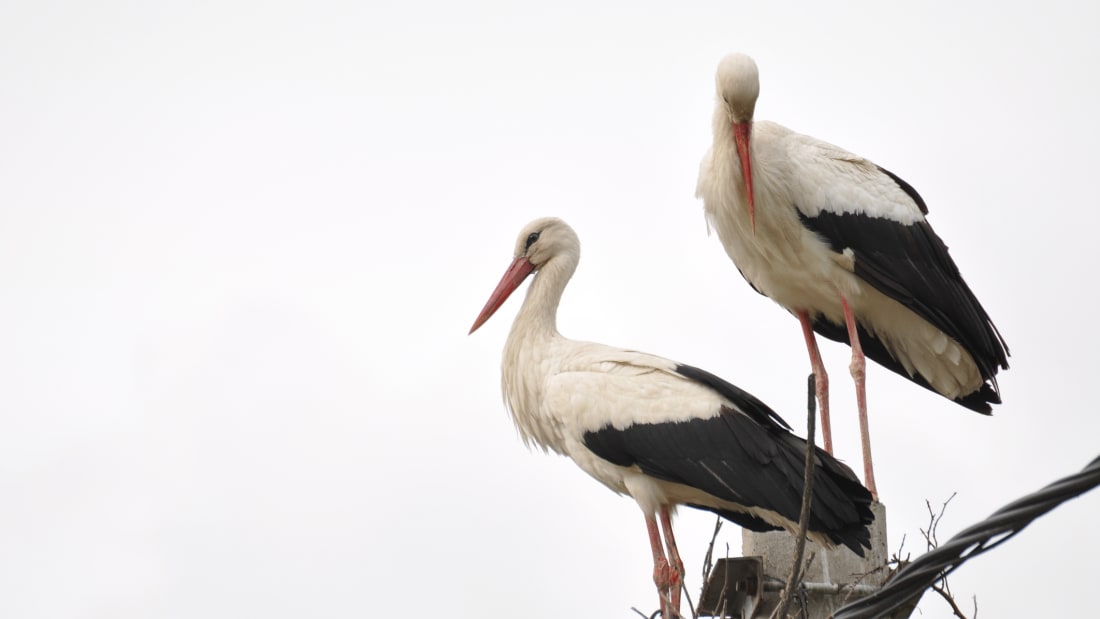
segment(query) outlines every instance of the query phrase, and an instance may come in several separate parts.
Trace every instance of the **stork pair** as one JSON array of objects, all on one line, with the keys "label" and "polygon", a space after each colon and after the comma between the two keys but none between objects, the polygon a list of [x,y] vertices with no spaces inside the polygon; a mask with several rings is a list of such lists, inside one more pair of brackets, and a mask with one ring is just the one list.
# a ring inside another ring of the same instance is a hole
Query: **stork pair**
[{"label": "stork pair", "polygon": [[[536,274],[505,344],[502,377],[505,400],[524,442],[570,457],[585,471],[617,493],[633,496],[645,515],[663,617],[678,617],[683,571],[670,521],[676,504],[707,509],[750,530],[797,529],[806,449],[815,449],[814,489],[808,536],[824,545],[842,545],[861,555],[869,543],[870,504],[877,496],[871,458],[864,379],[866,356],[917,384],[984,415],[1000,400],[995,375],[1007,365],[1008,350],[989,317],[961,277],[944,244],[925,220],[927,209],[919,194],[901,178],[861,157],[768,121],[752,121],[760,85],[756,65],[747,55],[724,57],[717,70],[713,144],[702,163],[696,193],[728,254],[750,285],[794,314],[800,322],[815,375],[825,450],[794,436],[782,418],[755,397],[705,371],[647,354],[563,338],[556,329],[556,312],[562,294],[579,261],[579,239],[565,222],[550,217],[529,223],[518,236],[512,263],[470,330],[477,330],[530,274]],[[832,457],[826,372],[813,333],[851,345],[866,488],[846,466]]]}]

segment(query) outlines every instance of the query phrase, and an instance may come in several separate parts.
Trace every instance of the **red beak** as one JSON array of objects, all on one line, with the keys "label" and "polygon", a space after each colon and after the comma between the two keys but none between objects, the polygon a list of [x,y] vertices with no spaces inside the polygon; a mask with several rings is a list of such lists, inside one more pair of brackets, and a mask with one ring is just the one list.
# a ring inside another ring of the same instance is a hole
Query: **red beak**
[{"label": "red beak", "polygon": [[752,122],[750,121],[732,123],[735,141],[745,183],[747,196],[749,217],[753,232],[755,232],[755,210],[749,146]]},{"label": "red beak", "polygon": [[515,290],[534,270],[534,265],[524,256],[519,256],[512,262],[469,331],[470,335],[486,322],[503,304]]}]

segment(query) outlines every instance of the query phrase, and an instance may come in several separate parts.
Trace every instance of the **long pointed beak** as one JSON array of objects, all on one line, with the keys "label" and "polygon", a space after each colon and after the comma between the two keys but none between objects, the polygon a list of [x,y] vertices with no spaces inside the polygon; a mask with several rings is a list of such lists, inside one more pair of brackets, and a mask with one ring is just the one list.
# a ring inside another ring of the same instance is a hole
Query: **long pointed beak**
[{"label": "long pointed beak", "polygon": [[747,194],[748,210],[752,229],[755,234],[755,210],[749,145],[752,123],[751,121],[737,122],[733,123],[733,129],[736,147],[740,161]]},{"label": "long pointed beak", "polygon": [[534,265],[524,256],[519,256],[512,262],[475,321],[469,332],[470,335],[486,322],[503,304],[516,289],[534,270]]}]

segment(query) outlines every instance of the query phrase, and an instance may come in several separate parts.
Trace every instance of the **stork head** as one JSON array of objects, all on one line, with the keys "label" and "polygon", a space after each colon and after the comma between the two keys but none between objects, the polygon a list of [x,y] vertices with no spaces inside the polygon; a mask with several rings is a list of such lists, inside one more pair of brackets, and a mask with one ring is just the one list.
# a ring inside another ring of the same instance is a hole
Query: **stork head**
[{"label": "stork head", "polygon": [[759,93],[759,79],[757,67],[752,58],[744,54],[736,53],[725,57],[720,61],[716,74],[716,88],[719,99],[719,109],[725,112],[725,120],[731,128],[741,166],[747,197],[748,208],[751,225],[755,231],[755,213],[754,196],[751,171],[750,139],[752,123],[755,106]]},{"label": "stork head", "polygon": [[533,220],[522,229],[516,242],[513,260],[469,331],[471,334],[489,319],[528,276],[552,263],[562,263],[562,278],[569,279],[579,260],[580,243],[575,231],[561,219],[550,217]]}]

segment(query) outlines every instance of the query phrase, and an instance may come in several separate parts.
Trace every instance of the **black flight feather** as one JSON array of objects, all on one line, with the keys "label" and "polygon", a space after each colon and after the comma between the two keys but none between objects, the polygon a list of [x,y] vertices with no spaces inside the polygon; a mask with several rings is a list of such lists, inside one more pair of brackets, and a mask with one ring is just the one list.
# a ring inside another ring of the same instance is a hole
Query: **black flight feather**
[{"label": "black flight feather", "polygon": [[[692,487],[720,499],[748,507],[756,507],[773,511],[792,522],[799,521],[806,443],[775,422],[778,416],[769,411],[759,420],[760,412],[742,412],[723,406],[719,414],[711,418],[669,423],[635,424],[622,430],[609,426],[584,434],[585,446],[602,459],[624,467],[636,466],[646,474],[659,479]],[[809,529],[861,555],[870,542],[867,525],[874,519],[870,510],[871,496],[849,468],[814,446],[816,455],[814,492]],[[716,506],[690,505],[708,510],[749,529],[759,531],[777,529],[756,516]]]},{"label": "black flight feather", "polygon": [[[959,404],[986,414],[991,411],[990,403],[1000,403],[996,380],[998,369],[1007,369],[1008,349],[988,314],[963,279],[946,246],[925,220],[905,224],[885,218],[850,212],[842,213],[822,211],[811,218],[798,210],[802,224],[814,232],[837,253],[850,251],[854,259],[854,273],[873,287],[915,313],[961,345],[974,360],[985,383],[981,389],[956,399]],[[931,390],[928,380],[919,375],[910,377],[903,367],[872,334],[860,328],[859,334],[866,356],[887,368]],[[849,343],[846,328],[817,317],[813,329],[822,335],[839,342]],[[886,172],[925,211],[924,203],[912,188],[898,177]]]}]

